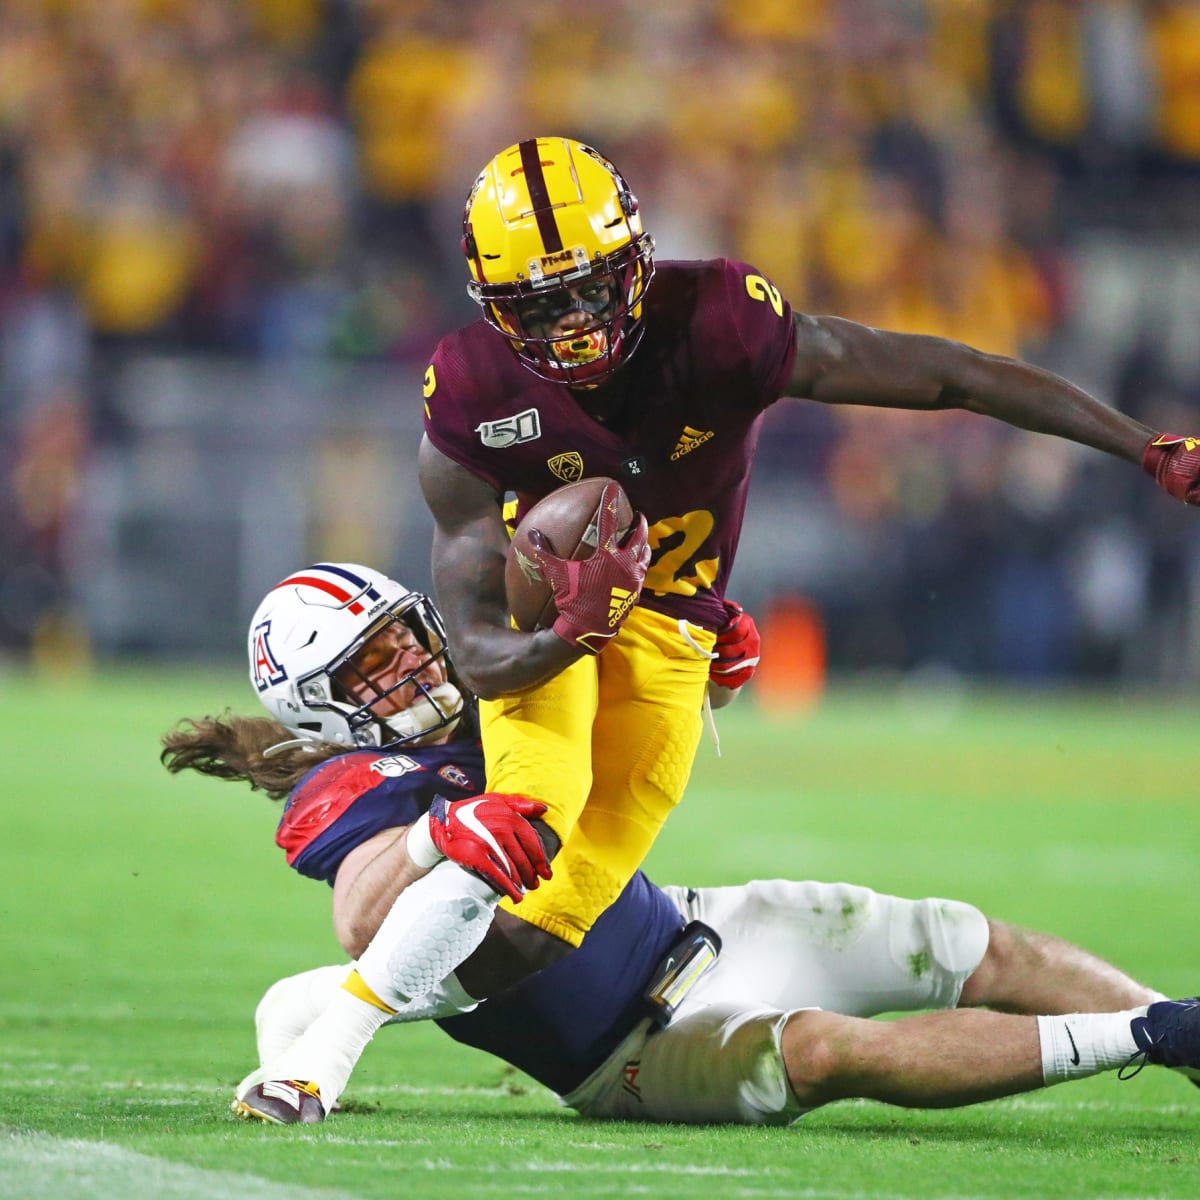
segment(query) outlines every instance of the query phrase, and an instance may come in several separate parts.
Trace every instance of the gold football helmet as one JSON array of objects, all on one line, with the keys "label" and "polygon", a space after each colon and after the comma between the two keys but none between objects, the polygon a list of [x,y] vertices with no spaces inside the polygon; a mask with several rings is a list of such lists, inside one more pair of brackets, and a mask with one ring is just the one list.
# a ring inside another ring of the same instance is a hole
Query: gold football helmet
[{"label": "gold football helmet", "polygon": [[[509,339],[522,362],[541,378],[575,387],[593,387],[613,374],[637,347],[643,333],[642,302],[653,274],[653,239],[642,231],[637,202],[617,168],[594,149],[569,138],[529,139],[499,152],[478,176],[466,201],[462,246],[472,277],[467,289],[491,325]],[[559,324],[564,316],[577,310],[586,316],[569,329]]]}]

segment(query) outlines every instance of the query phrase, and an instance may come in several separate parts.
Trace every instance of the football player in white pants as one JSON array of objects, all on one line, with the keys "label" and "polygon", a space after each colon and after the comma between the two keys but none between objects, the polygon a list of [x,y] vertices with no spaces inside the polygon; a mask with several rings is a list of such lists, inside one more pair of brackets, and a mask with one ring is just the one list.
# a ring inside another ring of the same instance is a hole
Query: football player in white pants
[{"label": "football player in white pants", "polygon": [[[287,803],[275,838],[295,870],[331,884],[335,930],[355,964],[308,972],[273,985],[258,1009],[260,1067],[239,1086],[234,1106],[240,1116],[280,1123],[324,1121],[374,1032],[385,1023],[433,1017],[454,1038],[505,1058],[588,1116],[682,1121],[781,1122],[833,1100],[858,1096],[917,1107],[972,1103],[1130,1064],[1200,1067],[1200,1004],[1172,1002],[1075,946],[987,919],[969,904],[947,900],[904,900],[850,885],[775,881],[712,889],[659,889],[638,871],[576,949],[534,973],[519,963],[514,987],[476,991],[474,981],[530,949],[517,919],[494,908],[499,888],[516,901],[537,882],[528,823],[541,806],[519,797],[480,796],[485,772],[465,693],[456,686],[439,614],[429,601],[364,566],[313,564],[272,590],[250,625],[250,676],[273,718],[206,718],[165,738],[166,765],[246,782]],[[719,647],[713,678],[743,683],[757,660],[757,638],[745,613],[740,631]],[[891,1022],[871,1021],[878,1013],[932,1010]],[[458,957],[464,928],[478,949]],[[432,948],[414,956],[414,932]]]},{"label": "football player in white pants", "polygon": [[[730,887],[661,889],[684,921],[701,920],[719,936],[720,954],[681,998],[665,1027],[648,1012],[628,1019],[628,1031],[602,1062],[572,1087],[546,1037],[545,1006],[574,974],[581,982],[564,1001],[601,992],[615,1026],[639,993],[610,982],[622,939],[619,929],[597,925],[597,947],[585,946],[506,998],[440,1022],[450,1035],[503,1057],[556,1091],[564,1104],[591,1118],[780,1125],[834,1100],[861,1097],[911,1107],[944,1107],[974,1103],[1156,1058],[1152,1041],[1169,1018],[1178,1018],[1167,1065],[1200,1063],[1200,1009],[1171,1002],[1080,948],[1052,937],[990,920],[968,903],[939,899],[907,900],[847,884],[771,880]],[[255,1012],[260,1060],[269,1063],[320,1012],[349,969],[338,965],[287,977],[269,988]],[[876,1014],[933,1010],[891,1021],[869,1021]],[[470,1024],[499,1002],[500,1010],[477,1031]],[[1156,1003],[1157,1021],[1145,1016]]]}]

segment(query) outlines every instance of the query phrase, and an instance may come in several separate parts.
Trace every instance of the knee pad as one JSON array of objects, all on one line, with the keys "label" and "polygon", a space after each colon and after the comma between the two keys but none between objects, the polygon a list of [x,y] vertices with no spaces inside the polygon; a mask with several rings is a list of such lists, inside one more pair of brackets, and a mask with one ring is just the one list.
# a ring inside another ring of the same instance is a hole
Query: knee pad
[{"label": "knee pad", "polygon": [[325,1008],[339,990],[351,968],[350,963],[318,968],[278,980],[263,995],[255,1011],[256,1039],[260,1064],[268,1063],[281,1054]]},{"label": "knee pad", "polygon": [[357,965],[358,974],[377,997],[396,1010],[413,999],[437,988],[480,944],[491,924],[498,897],[487,883],[447,860],[407,887],[395,901]]}]

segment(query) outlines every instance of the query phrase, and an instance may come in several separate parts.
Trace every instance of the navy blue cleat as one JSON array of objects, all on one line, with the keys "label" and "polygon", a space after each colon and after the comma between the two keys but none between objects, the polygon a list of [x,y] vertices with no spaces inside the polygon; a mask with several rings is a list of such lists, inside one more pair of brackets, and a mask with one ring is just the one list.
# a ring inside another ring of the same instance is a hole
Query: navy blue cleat
[{"label": "navy blue cleat", "polygon": [[1132,1019],[1131,1031],[1138,1049],[1118,1074],[1120,1078],[1130,1078],[1148,1064],[1177,1068],[1200,1068],[1200,998],[1190,998],[1177,1001],[1162,1001],[1150,1004],[1146,1016]]}]

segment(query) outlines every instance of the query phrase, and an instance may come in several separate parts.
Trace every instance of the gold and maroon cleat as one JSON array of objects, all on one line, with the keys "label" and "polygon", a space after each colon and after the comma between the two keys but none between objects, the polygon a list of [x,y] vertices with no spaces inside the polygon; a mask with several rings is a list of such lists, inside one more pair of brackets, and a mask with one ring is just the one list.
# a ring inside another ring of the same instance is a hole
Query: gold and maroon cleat
[{"label": "gold and maroon cleat", "polygon": [[326,1114],[318,1085],[312,1082],[292,1080],[260,1082],[231,1103],[231,1111],[241,1119],[276,1124],[316,1124],[324,1121]]}]

